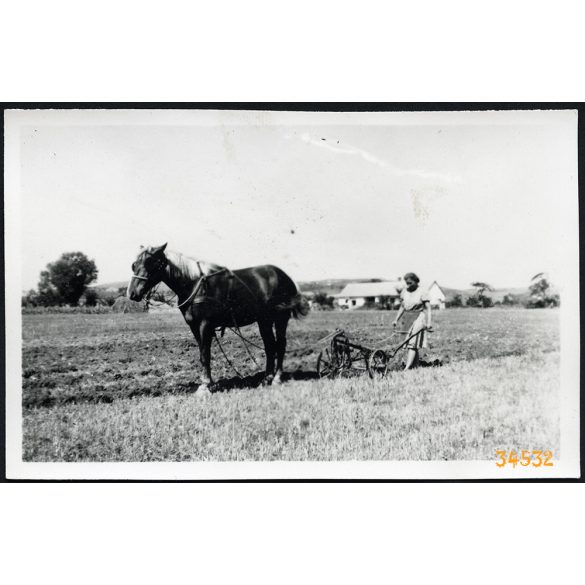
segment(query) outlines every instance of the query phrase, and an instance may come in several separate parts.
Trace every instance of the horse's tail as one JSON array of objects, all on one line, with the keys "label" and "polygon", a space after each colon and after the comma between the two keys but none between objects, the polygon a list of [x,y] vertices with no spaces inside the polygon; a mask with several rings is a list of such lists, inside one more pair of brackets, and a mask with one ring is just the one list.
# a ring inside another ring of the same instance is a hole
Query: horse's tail
[{"label": "horse's tail", "polygon": [[300,319],[307,316],[310,311],[310,305],[306,297],[299,293],[294,296],[288,302],[279,304],[275,308],[279,311],[290,310],[292,315],[296,319]]}]

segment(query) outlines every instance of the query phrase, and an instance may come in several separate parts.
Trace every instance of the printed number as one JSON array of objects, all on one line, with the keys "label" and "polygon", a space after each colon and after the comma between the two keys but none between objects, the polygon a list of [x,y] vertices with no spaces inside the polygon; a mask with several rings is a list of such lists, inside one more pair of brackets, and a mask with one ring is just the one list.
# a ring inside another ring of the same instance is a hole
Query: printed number
[{"label": "printed number", "polygon": [[542,451],[538,450],[522,450],[520,460],[516,451],[512,450],[509,453],[504,450],[496,450],[496,455],[498,459],[495,464],[499,467],[504,467],[508,464],[515,468],[519,462],[521,466],[525,467],[529,466],[531,462],[534,467],[547,466],[554,466],[553,461],[552,463],[553,453],[551,450]]},{"label": "printed number", "polygon": [[500,458],[501,462],[496,462],[497,467],[502,467],[506,465],[506,451],[498,450],[496,450],[496,455]]},{"label": "printed number", "polygon": [[546,466],[552,466],[554,465],[551,460],[553,455],[552,456],[552,451],[548,450],[544,452],[545,459],[543,465]]}]

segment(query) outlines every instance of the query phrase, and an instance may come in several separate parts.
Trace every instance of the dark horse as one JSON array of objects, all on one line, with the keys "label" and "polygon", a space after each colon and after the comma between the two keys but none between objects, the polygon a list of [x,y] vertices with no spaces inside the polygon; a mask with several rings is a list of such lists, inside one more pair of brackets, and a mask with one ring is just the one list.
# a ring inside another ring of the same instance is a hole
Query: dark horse
[{"label": "dark horse", "polygon": [[162,281],[177,294],[178,306],[198,343],[203,373],[199,390],[208,391],[211,384],[211,346],[216,328],[245,326],[257,322],[264,344],[266,355],[266,383],[280,383],[286,346],[286,331],[290,317],[300,318],[308,314],[309,308],[307,300],[301,295],[292,279],[278,267],[265,265],[231,271],[225,267],[192,259],[175,252],[165,251],[167,244],[161,246],[142,249],[132,267],[133,275],[130,281],[127,294],[131,300],[140,301],[156,285]]}]

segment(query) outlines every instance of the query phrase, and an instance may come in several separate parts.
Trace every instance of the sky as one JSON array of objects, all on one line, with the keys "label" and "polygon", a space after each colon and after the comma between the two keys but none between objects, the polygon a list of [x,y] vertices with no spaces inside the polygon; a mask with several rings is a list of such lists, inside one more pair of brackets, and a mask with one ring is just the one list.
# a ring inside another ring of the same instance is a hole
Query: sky
[{"label": "sky", "polygon": [[97,262],[99,283],[127,280],[140,246],[168,244],[169,249],[234,268],[269,263],[278,265],[298,281],[334,278],[395,278],[409,271],[448,287],[465,288],[478,279],[497,287],[526,287],[534,273],[558,274],[564,251],[562,203],[576,203],[576,114],[572,112],[327,113],[101,111],[33,111],[17,113],[18,149],[6,150],[7,161],[18,165],[18,198],[21,212],[22,289],[35,288],[44,267],[67,251],[82,251]]}]

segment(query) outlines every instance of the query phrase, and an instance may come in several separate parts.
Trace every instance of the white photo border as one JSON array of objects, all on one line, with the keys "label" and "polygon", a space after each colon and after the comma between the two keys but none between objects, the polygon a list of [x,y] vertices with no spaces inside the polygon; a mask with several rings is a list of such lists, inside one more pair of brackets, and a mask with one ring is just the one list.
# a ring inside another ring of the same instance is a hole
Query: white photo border
[{"label": "white photo border", "polygon": [[[351,104],[340,104],[327,111],[328,104],[321,104],[322,110],[300,104],[283,112],[284,104],[265,105],[266,110],[246,109],[251,106],[218,105],[216,109],[201,109],[195,104],[191,107],[169,104],[162,109],[133,109],[132,105],[121,104],[117,109],[94,109],[64,105],[54,109],[44,106],[38,109],[9,109],[4,112],[5,280],[6,349],[6,478],[11,479],[88,480],[301,480],[321,479],[356,480],[376,479],[385,480],[535,479],[580,478],[580,404],[579,243],[577,122],[578,114],[575,109],[551,109],[535,103],[516,110],[494,104],[491,112],[476,104],[371,104],[371,111],[354,111]],[[31,124],[96,124],[125,125],[176,124],[179,117],[182,124],[302,124],[306,122],[324,124],[376,124],[404,122],[423,125],[430,114],[434,122],[449,123],[457,112],[467,111],[467,122],[492,124],[524,121],[528,123],[544,114],[543,109],[562,123],[571,124],[574,129],[575,180],[573,197],[559,201],[567,228],[565,256],[562,268],[563,295],[560,312],[561,328],[561,455],[552,468],[499,469],[490,461],[411,462],[407,461],[370,462],[224,462],[154,463],[48,463],[26,462],[22,461],[22,376],[21,259],[21,228],[19,170],[20,126]]]}]

